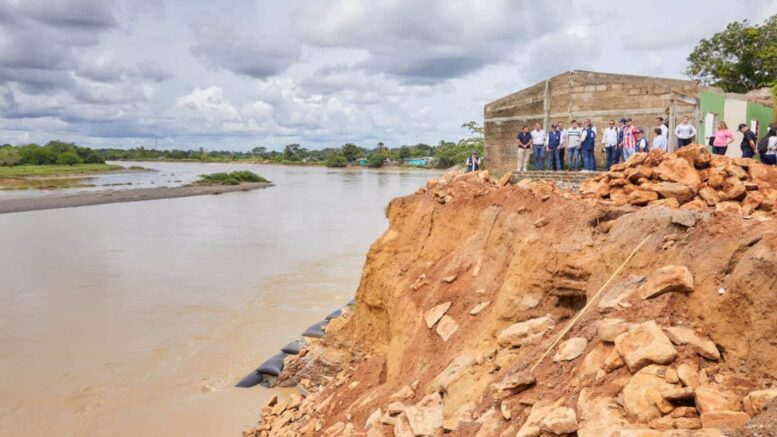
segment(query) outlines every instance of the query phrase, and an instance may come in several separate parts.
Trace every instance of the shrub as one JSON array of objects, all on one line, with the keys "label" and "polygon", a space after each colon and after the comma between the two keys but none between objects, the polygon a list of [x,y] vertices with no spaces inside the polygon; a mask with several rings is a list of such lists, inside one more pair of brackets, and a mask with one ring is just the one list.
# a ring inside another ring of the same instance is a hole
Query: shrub
[{"label": "shrub", "polygon": [[57,160],[57,154],[53,150],[34,144],[30,144],[19,147],[20,161],[21,164],[36,165],[40,165],[55,164]]},{"label": "shrub", "polygon": [[83,163],[82,159],[79,156],[75,151],[67,151],[60,154],[57,158],[57,164],[70,166]]},{"label": "shrub", "polygon": [[10,147],[4,147],[0,149],[0,166],[13,166],[19,164],[21,160],[21,158],[18,150],[14,148]]},{"label": "shrub", "polygon": [[385,162],[386,158],[384,154],[380,152],[375,152],[370,154],[367,158],[367,163],[368,167],[373,168],[378,168],[383,167]]},{"label": "shrub", "polygon": [[347,167],[348,162],[345,156],[338,154],[332,154],[327,157],[326,166],[332,168],[340,168]]},{"label": "shrub", "polygon": [[202,185],[237,185],[243,182],[268,182],[266,179],[250,171],[236,171],[229,173],[223,173],[225,172],[203,175],[202,174],[196,184]]}]

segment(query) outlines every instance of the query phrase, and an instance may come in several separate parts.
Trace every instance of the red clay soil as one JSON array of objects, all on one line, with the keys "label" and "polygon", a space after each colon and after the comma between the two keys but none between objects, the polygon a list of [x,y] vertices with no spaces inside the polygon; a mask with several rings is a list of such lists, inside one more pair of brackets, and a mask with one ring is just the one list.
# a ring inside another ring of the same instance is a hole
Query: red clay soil
[{"label": "red clay soil", "polygon": [[[777,223],[774,209],[760,204],[746,210],[718,209],[706,204],[692,210],[668,207],[667,202],[643,208],[611,200],[599,191],[583,194],[560,191],[552,184],[525,181],[504,187],[482,172],[434,180],[413,195],[393,200],[387,209],[389,228],[369,250],[356,297],[356,310],[331,323],[323,340],[309,345],[303,357],[291,359],[279,381],[288,385],[301,382],[312,394],[293,411],[265,406],[263,423],[245,435],[402,435],[385,413],[387,405],[398,399],[408,407],[439,391],[446,425],[463,406],[472,411],[447,436],[476,436],[553,435],[546,427],[533,434],[526,418],[550,400],[577,411],[578,435],[604,437],[580,402],[582,390],[588,399],[605,399],[624,430],[634,428],[644,435],[722,435],[716,428],[678,434],[649,429],[658,425],[639,422],[623,408],[622,388],[633,375],[627,367],[603,372],[603,360],[613,354],[613,343],[600,338],[596,323],[603,318],[618,318],[635,324],[653,320],[663,327],[682,325],[713,341],[722,357],[718,362],[702,357],[691,347],[678,345],[672,369],[684,363],[699,371],[702,384],[740,398],[755,390],[772,388],[777,379]],[[652,278],[664,266],[685,266],[693,276],[693,289],[690,293],[668,292],[646,300],[635,289],[623,294],[618,305],[605,307],[592,298],[646,236],[648,240],[604,290],[604,296],[614,296],[634,279]],[[525,390],[499,392],[494,385],[533,366],[555,336],[585,307],[586,311],[564,338],[580,337],[588,340],[583,354],[570,361],[552,361],[556,347],[532,373],[537,382]],[[496,340],[500,332],[516,323],[546,316],[556,324],[542,339],[516,348],[501,347]],[[738,166],[749,175],[756,172],[764,200],[777,186],[777,173],[754,162],[715,161],[715,165]],[[424,313],[443,302],[451,302],[445,314],[457,327],[447,341],[425,322]],[[441,376],[456,358],[464,362],[464,370],[447,379]],[[379,409],[386,420],[375,420],[367,430],[368,418]],[[620,177],[612,174],[591,182],[599,185]],[[406,386],[410,397],[389,398]],[[489,302],[477,315],[469,314],[477,304]]]}]

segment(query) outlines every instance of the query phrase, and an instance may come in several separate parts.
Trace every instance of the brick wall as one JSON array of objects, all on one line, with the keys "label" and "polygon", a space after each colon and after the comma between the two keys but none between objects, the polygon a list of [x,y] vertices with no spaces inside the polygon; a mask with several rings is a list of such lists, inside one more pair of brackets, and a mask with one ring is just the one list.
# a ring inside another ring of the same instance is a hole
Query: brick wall
[{"label": "brick wall", "polygon": [[[548,124],[563,120],[568,128],[572,119],[583,120],[587,118],[596,126],[600,136],[597,140],[597,157],[601,166],[600,145],[601,134],[610,119],[616,120],[625,117],[633,117],[636,127],[642,127],[650,134],[658,116],[668,117],[673,93],[694,97],[698,96],[699,87],[696,82],[690,81],[577,71],[564,73],[487,104],[484,109],[485,147],[486,166],[501,171],[511,171],[516,169],[517,157],[516,136],[523,124],[531,126],[536,122],[543,123],[547,116]],[[679,103],[675,112],[677,120],[684,115],[694,117],[695,106]],[[545,102],[546,95],[549,101]]]}]

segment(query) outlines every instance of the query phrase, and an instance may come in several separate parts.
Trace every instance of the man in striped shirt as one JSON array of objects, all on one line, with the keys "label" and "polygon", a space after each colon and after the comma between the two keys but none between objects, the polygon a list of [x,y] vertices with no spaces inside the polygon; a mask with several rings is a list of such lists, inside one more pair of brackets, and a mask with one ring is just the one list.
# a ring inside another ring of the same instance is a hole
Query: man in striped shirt
[{"label": "man in striped shirt", "polygon": [[624,160],[626,160],[635,153],[636,137],[636,130],[634,126],[631,118],[626,119],[626,124],[623,130],[623,156]]},{"label": "man in striped shirt", "polygon": [[567,139],[566,144],[568,164],[568,170],[577,170],[582,163],[581,160],[581,156],[579,151],[579,147],[583,130],[579,128],[576,120],[571,120],[571,126],[567,131]]}]

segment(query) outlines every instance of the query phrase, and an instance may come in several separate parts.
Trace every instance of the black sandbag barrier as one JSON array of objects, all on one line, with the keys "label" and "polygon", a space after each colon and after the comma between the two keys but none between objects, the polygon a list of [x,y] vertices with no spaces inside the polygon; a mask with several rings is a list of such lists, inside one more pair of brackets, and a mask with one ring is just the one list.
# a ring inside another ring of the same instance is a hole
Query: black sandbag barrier
[{"label": "black sandbag barrier", "polygon": [[347,304],[347,306],[354,306],[356,305],[356,301],[357,300],[354,299],[350,300]]},{"label": "black sandbag barrier", "polygon": [[330,320],[334,319],[338,317],[342,314],[342,309],[337,309],[326,316],[325,320]]},{"label": "black sandbag barrier", "polygon": [[253,371],[247,375],[236,384],[235,387],[244,388],[250,388],[255,386],[263,382],[264,376],[255,371]]},{"label": "black sandbag barrier", "polygon": [[324,320],[312,325],[303,332],[302,336],[305,337],[318,338],[322,338],[324,335],[323,327],[328,324],[328,320]]},{"label": "black sandbag barrier", "polygon": [[273,376],[278,376],[284,368],[284,359],[286,356],[286,354],[282,352],[275,355],[263,363],[256,371],[257,373],[270,375]]},{"label": "black sandbag barrier", "polygon": [[281,350],[283,352],[290,355],[298,355],[301,349],[304,344],[304,340],[300,339],[290,343],[283,347]]}]

